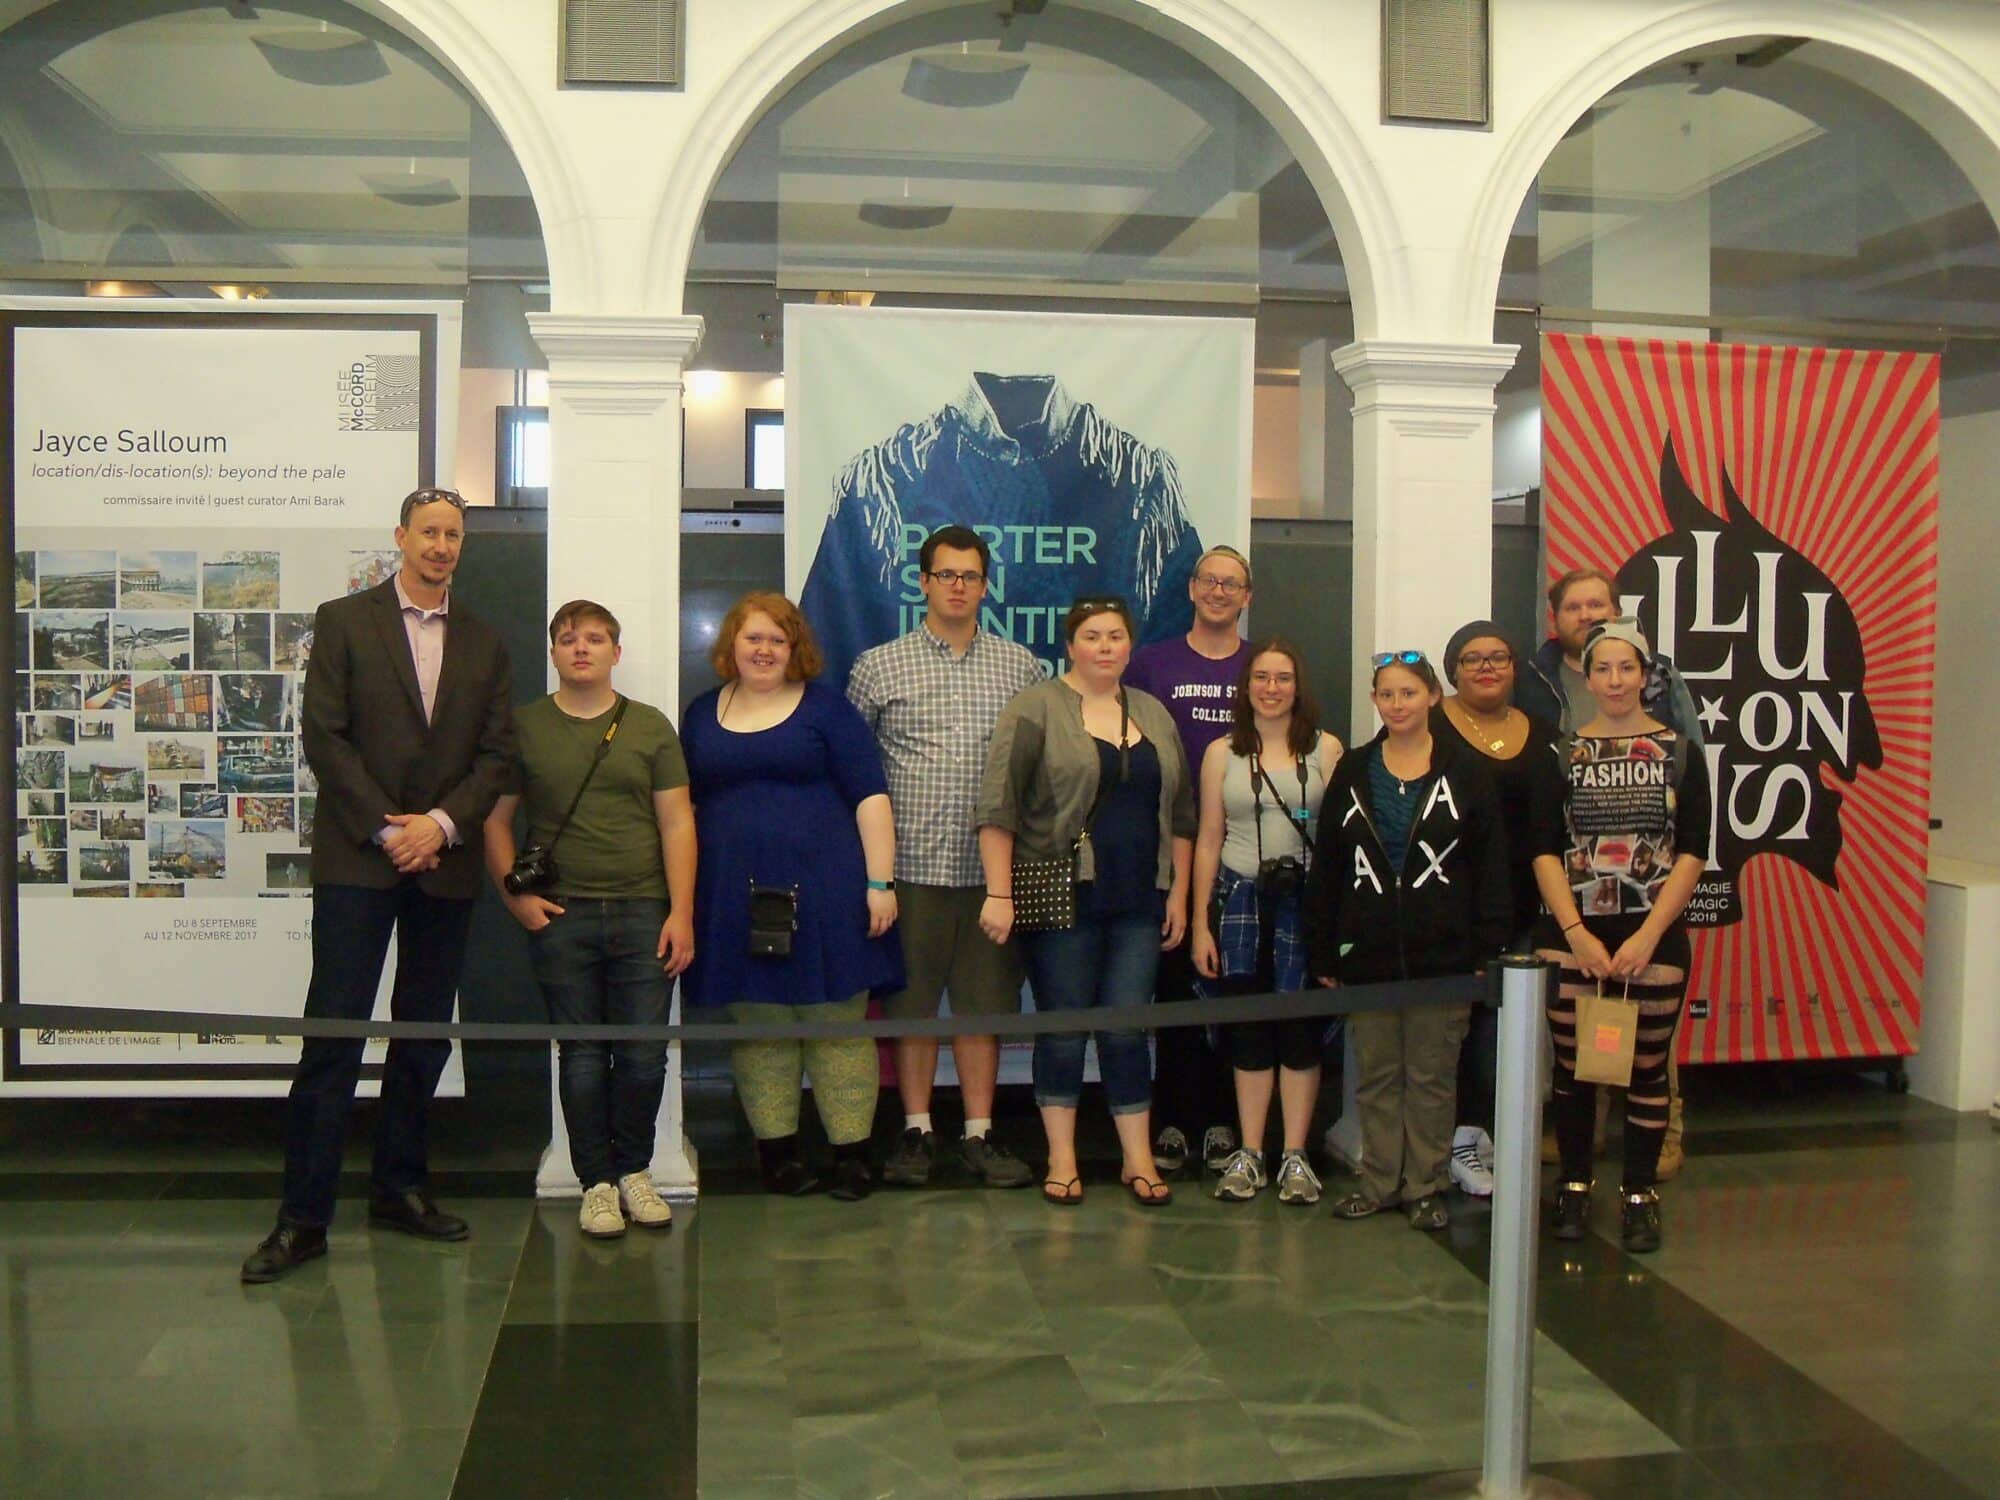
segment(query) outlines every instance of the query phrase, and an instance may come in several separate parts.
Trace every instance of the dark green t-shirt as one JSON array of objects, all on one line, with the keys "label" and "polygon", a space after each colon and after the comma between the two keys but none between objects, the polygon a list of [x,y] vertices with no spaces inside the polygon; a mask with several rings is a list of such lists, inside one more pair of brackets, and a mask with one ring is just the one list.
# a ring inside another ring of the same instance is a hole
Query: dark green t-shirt
[{"label": "dark green t-shirt", "polygon": [[[688,772],[676,729],[656,708],[634,701],[628,707],[610,749],[554,848],[558,894],[592,898],[665,898],[667,891],[654,792],[688,786]],[[521,706],[514,717],[521,756],[509,790],[525,798],[529,842],[546,846],[585,776],[616,708],[588,720],[563,714],[551,696]]]}]

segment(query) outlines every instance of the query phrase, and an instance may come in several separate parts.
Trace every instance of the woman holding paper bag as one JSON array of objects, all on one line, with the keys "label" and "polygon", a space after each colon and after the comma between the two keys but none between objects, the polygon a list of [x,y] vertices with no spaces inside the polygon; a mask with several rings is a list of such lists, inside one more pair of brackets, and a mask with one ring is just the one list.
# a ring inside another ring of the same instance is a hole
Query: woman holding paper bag
[{"label": "woman holding paper bag", "polygon": [[1705,763],[1684,738],[1644,712],[1641,696],[1652,652],[1636,620],[1623,617],[1602,622],[1590,633],[1581,658],[1598,713],[1558,746],[1556,765],[1537,790],[1535,874],[1547,913],[1537,933],[1537,948],[1564,964],[1565,978],[1548,1012],[1555,1059],[1552,1108],[1562,1164],[1551,1229],[1556,1239],[1580,1240],[1589,1213],[1596,1081],[1618,1082],[1600,1064],[1629,1060],[1620,1241],[1628,1252],[1649,1253],[1661,1244],[1656,1172],[1668,1114],[1667,1062],[1684,997],[1691,948],[1682,915],[1707,859],[1711,802]]}]

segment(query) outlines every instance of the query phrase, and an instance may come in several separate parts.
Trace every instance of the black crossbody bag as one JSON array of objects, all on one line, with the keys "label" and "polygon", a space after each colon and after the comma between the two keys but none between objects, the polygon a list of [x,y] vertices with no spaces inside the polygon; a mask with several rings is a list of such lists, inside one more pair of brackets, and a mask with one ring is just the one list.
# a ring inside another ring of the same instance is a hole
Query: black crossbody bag
[{"label": "black crossbody bag", "polygon": [[[1096,796],[1082,828],[1066,853],[1044,858],[1027,858],[1016,853],[1012,860],[1013,928],[1022,931],[1051,931],[1072,929],[1076,920],[1075,884],[1082,844],[1088,839],[1110,790],[1101,779]],[[1129,727],[1129,711],[1125,691],[1120,687],[1120,733],[1121,781],[1128,747],[1125,742]]]}]

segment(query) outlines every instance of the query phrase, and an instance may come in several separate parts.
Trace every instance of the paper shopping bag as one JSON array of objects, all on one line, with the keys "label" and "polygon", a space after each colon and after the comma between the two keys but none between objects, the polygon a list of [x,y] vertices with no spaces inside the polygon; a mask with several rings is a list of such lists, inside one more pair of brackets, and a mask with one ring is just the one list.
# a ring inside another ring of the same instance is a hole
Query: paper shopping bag
[{"label": "paper shopping bag", "polygon": [[1638,1002],[1604,995],[1601,982],[1594,993],[1581,994],[1576,1001],[1576,1053],[1575,1076],[1579,1082],[1628,1087],[1631,1080],[1639,1018]]}]

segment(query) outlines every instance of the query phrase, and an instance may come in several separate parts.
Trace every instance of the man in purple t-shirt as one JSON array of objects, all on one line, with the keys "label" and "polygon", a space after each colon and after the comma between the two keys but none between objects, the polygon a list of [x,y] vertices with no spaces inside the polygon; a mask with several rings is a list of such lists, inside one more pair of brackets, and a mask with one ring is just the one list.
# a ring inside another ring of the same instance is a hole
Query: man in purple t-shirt
[{"label": "man in purple t-shirt", "polygon": [[[1191,773],[1197,777],[1206,748],[1230,729],[1232,695],[1248,649],[1238,625],[1252,595],[1249,560],[1234,548],[1218,544],[1199,558],[1188,586],[1194,609],[1194,627],[1183,637],[1156,643],[1136,652],[1124,681],[1161,699],[1175,719]],[[1154,1117],[1158,1130],[1153,1154],[1163,1171],[1176,1171],[1187,1162],[1190,1140],[1201,1139],[1203,1163],[1216,1171],[1238,1145],[1228,1121],[1234,1117],[1233,1085],[1223,1060],[1208,1047],[1205,1027],[1164,1027],[1157,1035]],[[1155,993],[1162,1002],[1192,998],[1195,979],[1186,942],[1162,956]]]}]

